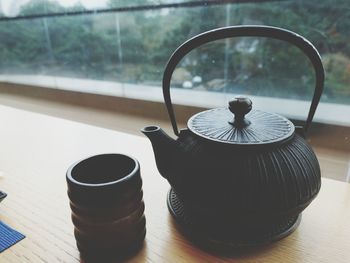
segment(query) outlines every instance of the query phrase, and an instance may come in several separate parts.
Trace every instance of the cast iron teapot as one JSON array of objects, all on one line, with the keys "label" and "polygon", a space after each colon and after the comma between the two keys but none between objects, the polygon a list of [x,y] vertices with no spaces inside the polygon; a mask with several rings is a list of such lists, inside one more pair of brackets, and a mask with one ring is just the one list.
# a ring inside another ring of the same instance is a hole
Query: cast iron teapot
[{"label": "cast iron teapot", "polygon": [[[275,27],[261,26],[234,26],[212,30],[196,36],[182,44],[171,56],[166,66],[163,78],[163,94],[174,132],[178,137],[175,141],[157,126],[146,126],[142,131],[150,140],[152,144],[158,169],[161,175],[168,180],[172,188],[168,195],[168,206],[171,213],[179,224],[199,238],[237,245],[257,244],[279,239],[291,233],[298,225],[301,213],[318,194],[321,184],[319,163],[312,149],[305,139],[305,134],[311,123],[323,90],[324,71],[320,56],[315,48],[308,40],[293,32]],[[292,122],[280,115],[254,109],[252,101],[245,97],[237,97],[231,100],[226,107],[207,110],[194,115],[188,120],[187,128],[178,131],[170,95],[170,80],[177,63],[194,48],[209,42],[230,37],[242,37],[251,36],[268,37],[289,42],[304,52],[313,65],[316,76],[316,88],[306,122],[304,127],[295,127]]]}]

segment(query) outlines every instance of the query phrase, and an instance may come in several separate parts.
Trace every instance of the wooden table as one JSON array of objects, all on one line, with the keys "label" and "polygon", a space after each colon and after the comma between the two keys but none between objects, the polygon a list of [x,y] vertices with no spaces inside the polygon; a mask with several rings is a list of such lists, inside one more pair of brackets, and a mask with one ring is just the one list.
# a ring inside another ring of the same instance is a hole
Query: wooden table
[{"label": "wooden table", "polygon": [[350,184],[324,179],[319,196],[304,212],[301,224],[295,232],[283,240],[257,250],[229,257],[204,251],[190,243],[176,228],[166,206],[166,195],[169,188],[167,181],[161,178],[157,171],[150,143],[147,139],[118,132],[6,107],[0,105],[0,171],[0,188],[8,193],[8,197],[0,204],[0,220],[8,224],[26,235],[26,238],[4,252],[0,254],[0,262],[36,262],[80,262],[79,253],[76,248],[66,190],[65,173],[69,165],[75,161],[88,156],[101,153],[116,152],[132,155],[140,161],[144,185],[147,225],[147,235],[143,249],[129,261],[134,262],[303,262],[350,262]]}]

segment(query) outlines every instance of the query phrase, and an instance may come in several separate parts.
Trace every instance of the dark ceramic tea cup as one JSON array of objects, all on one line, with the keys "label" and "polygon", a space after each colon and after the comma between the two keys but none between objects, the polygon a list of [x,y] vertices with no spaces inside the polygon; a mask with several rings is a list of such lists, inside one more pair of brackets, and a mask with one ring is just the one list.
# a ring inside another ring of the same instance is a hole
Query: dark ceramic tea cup
[{"label": "dark ceramic tea cup", "polygon": [[130,255],[141,247],[146,234],[142,185],[139,162],[136,159],[122,154],[103,154],[90,157],[80,161],[70,166],[66,175],[70,205],[72,212],[72,220],[75,228],[74,233],[79,251],[82,258],[87,259],[117,258]]}]

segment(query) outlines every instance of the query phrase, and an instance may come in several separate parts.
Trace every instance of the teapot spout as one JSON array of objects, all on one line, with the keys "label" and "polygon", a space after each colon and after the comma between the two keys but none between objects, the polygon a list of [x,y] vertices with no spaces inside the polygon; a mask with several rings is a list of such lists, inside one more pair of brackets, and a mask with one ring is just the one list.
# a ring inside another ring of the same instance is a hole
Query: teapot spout
[{"label": "teapot spout", "polygon": [[156,126],[147,126],[140,131],[149,138],[152,144],[153,149],[158,170],[163,177],[167,179],[171,173],[172,165],[173,155],[177,147],[176,140],[173,139],[163,131],[160,127]]}]

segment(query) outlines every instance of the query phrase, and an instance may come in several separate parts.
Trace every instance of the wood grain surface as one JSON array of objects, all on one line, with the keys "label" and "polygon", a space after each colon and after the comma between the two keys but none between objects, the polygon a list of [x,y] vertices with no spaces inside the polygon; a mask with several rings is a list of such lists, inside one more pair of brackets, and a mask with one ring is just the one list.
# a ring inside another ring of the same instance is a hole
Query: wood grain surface
[{"label": "wood grain surface", "polygon": [[28,262],[80,262],[79,252],[76,247],[66,191],[65,173],[70,164],[80,159],[96,154],[117,152],[134,156],[140,161],[143,180],[144,198],[146,206],[147,234],[143,248],[127,261],[132,262],[345,262],[350,262],[350,184],[323,178],[320,194],[304,213],[300,226],[292,235],[278,242],[250,251],[239,251],[230,255],[204,250],[194,245],[184,237],[175,225],[166,207],[166,195],[169,188],[167,181],[160,177],[157,171],[150,143],[144,137],[131,135],[12,108],[0,106],[0,189],[8,193],[8,197],[0,204],[0,220],[26,235],[26,238],[4,252],[0,254],[0,262],[13,262],[17,263]]}]

